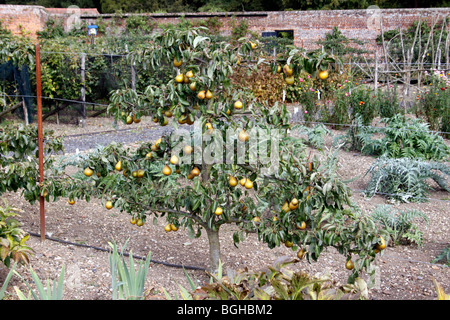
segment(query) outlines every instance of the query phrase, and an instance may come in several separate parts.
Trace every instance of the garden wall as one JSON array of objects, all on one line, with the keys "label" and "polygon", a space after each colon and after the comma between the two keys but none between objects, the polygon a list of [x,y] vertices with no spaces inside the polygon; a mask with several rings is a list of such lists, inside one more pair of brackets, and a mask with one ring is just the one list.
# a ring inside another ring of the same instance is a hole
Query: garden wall
[{"label": "garden wall", "polygon": [[[148,14],[157,24],[178,23],[183,16],[186,20],[215,18],[217,16],[222,25],[220,32],[225,35],[230,35],[233,21],[239,23],[243,18],[248,21],[249,29],[259,34],[266,32],[284,31],[289,30],[294,33],[294,44],[309,50],[317,47],[316,41],[321,39],[335,27],[339,28],[345,37],[368,41],[366,50],[376,48],[375,38],[381,33],[381,28],[385,31],[400,28],[407,28],[415,21],[421,20],[430,23],[435,19],[442,19],[450,16],[450,8],[400,9],[381,9],[368,7],[370,8],[365,10],[343,10],[260,12],[205,13],[166,14],[168,13]],[[98,14],[97,9],[47,9],[37,6],[0,5],[0,19],[4,19],[4,25],[16,34],[20,33],[21,28],[30,32],[30,36],[35,36],[36,32],[45,28],[45,21],[50,18],[60,18],[64,23],[66,29],[70,29],[74,24],[83,21],[95,24],[97,19],[101,17],[103,22],[107,23],[113,19],[116,25],[125,25],[124,20],[132,14],[115,15],[107,14]]]}]

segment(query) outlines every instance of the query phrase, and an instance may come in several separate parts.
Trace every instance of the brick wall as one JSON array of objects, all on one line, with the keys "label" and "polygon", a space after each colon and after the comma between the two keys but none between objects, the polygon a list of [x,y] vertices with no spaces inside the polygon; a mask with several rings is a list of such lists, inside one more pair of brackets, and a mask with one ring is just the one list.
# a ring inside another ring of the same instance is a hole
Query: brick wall
[{"label": "brick wall", "polygon": [[[303,47],[307,50],[317,48],[316,40],[323,39],[326,34],[332,31],[333,27],[338,27],[344,36],[366,41],[368,50],[376,48],[375,38],[381,33],[381,26],[384,31],[389,30],[408,27],[415,21],[426,21],[430,24],[433,19],[440,19],[450,16],[450,8],[434,8],[430,9],[378,9],[356,10],[308,11],[262,12],[207,13],[163,14],[148,14],[153,20],[160,24],[168,23],[177,24],[183,16],[186,20],[205,19],[212,17],[218,17],[222,24],[221,33],[228,36],[231,32],[232,20],[239,23],[243,18],[248,21],[249,29],[257,33],[280,30],[294,30],[294,44]],[[45,21],[50,17],[63,19],[66,29],[82,20],[91,23],[95,23],[97,18],[101,17],[106,23],[112,19],[124,21],[130,14],[118,16],[106,14],[100,14],[87,10],[69,10],[65,13],[36,6],[24,6],[0,5],[0,19],[5,19],[3,24],[16,34],[20,33],[20,26],[34,36],[36,32],[45,26]]]},{"label": "brick wall", "polygon": [[2,26],[10,30],[13,34],[17,35],[24,34],[36,37],[36,32],[41,30],[44,28],[47,15],[46,11],[43,7],[35,6],[7,5],[0,5],[0,21],[2,21]]},{"label": "brick wall", "polygon": [[[228,36],[231,32],[233,20],[238,23],[245,18],[248,22],[249,29],[257,33],[286,30],[292,30],[294,34],[294,44],[303,47],[307,50],[317,48],[316,42],[332,31],[333,27],[338,27],[345,37],[366,41],[366,48],[371,49],[377,48],[376,41],[377,36],[381,34],[381,30],[385,31],[400,28],[408,28],[415,21],[426,21],[430,24],[434,21],[443,19],[450,16],[450,8],[433,8],[431,9],[387,9],[308,11],[260,12],[209,13],[163,14],[147,14],[155,21],[161,24],[168,23],[175,24],[180,22],[181,17],[187,20],[207,19],[211,17],[218,17],[222,24],[221,33]],[[88,15],[83,18],[94,24],[98,16]],[[106,15],[101,15],[104,21],[114,18],[114,15]],[[120,19],[124,20],[129,15],[125,15]],[[448,24],[446,29],[450,30]]]}]

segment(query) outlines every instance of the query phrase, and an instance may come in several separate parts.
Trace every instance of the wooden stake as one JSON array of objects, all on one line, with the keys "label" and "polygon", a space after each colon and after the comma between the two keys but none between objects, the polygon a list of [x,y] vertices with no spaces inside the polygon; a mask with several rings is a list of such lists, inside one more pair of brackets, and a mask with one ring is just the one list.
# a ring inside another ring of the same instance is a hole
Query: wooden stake
[{"label": "wooden stake", "polygon": [[[40,46],[38,42],[36,45],[36,70],[37,92],[37,107],[38,129],[38,137],[39,171],[39,183],[41,187],[44,181],[43,158],[43,131],[42,108],[42,100],[41,77],[41,67],[40,50]],[[41,241],[45,241],[45,200],[44,196],[40,195],[40,229]]]},{"label": "wooden stake", "polygon": [[86,106],[84,102],[85,102],[85,94],[86,90],[85,83],[85,55],[84,52],[81,56],[81,80],[82,84],[81,89],[82,111],[82,125],[83,129],[85,127],[86,117]]}]

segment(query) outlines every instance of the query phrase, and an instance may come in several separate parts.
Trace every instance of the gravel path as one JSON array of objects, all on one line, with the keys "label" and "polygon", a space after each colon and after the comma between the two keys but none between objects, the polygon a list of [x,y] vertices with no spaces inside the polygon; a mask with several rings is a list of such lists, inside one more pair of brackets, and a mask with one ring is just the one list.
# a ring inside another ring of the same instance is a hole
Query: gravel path
[{"label": "gravel path", "polygon": [[133,143],[140,141],[149,141],[161,136],[173,130],[173,128],[165,127],[156,127],[152,128],[122,129],[83,134],[66,136],[64,139],[64,144],[66,153],[75,153],[77,149],[81,152],[96,148],[100,146],[105,146],[113,142],[126,144]]}]

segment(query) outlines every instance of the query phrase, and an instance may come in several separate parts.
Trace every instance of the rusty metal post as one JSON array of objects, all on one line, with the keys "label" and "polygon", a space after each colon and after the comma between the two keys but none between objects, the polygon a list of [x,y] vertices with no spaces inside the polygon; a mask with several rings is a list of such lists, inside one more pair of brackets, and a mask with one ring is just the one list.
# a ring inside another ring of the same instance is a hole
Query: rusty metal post
[{"label": "rusty metal post", "polygon": [[[42,100],[41,77],[41,68],[40,49],[40,45],[38,42],[36,45],[36,70],[37,92],[36,94],[37,98],[37,107],[38,129],[38,139],[39,161],[39,185],[42,186],[44,181],[43,156],[43,131],[42,108]],[[40,195],[40,229],[41,241],[45,241],[45,200],[44,196]]]}]

